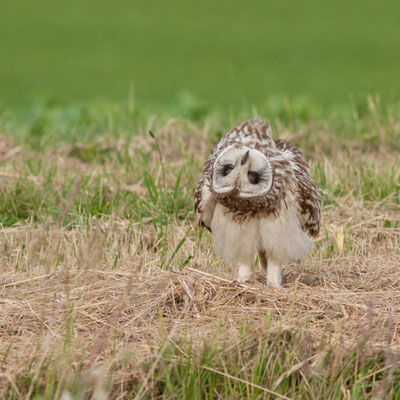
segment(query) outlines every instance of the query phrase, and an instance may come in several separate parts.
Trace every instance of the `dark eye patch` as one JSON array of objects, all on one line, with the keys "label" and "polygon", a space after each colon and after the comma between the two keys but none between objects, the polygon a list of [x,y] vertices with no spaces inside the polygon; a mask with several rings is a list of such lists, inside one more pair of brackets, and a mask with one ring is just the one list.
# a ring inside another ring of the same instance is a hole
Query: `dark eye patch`
[{"label": "dark eye patch", "polygon": [[252,171],[249,171],[248,174],[248,178],[250,183],[253,184],[258,184],[260,180],[260,174],[256,172]]},{"label": "dark eye patch", "polygon": [[221,175],[225,177],[226,176],[234,169],[234,166],[231,164],[227,164],[223,166],[221,170]]}]

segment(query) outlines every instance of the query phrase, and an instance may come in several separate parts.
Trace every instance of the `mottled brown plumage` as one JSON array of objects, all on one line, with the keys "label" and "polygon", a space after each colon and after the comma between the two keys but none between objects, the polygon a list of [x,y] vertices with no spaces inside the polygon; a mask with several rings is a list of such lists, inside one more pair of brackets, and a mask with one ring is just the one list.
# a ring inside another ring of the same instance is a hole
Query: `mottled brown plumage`
[{"label": "mottled brown plumage", "polygon": [[[214,149],[204,167],[203,172],[195,191],[195,208],[200,226],[213,230],[227,229],[229,224],[231,230],[240,229],[235,241],[245,237],[247,226],[254,230],[255,247],[264,254],[277,260],[296,261],[302,258],[312,245],[304,233],[314,236],[318,235],[320,223],[320,194],[318,188],[309,176],[309,167],[301,151],[292,144],[281,139],[273,140],[269,123],[258,119],[252,119],[234,128],[226,134]],[[273,238],[274,230],[287,237]],[[277,240],[289,241],[285,249]],[[255,228],[255,221],[262,221]],[[224,238],[213,232],[213,236]],[[295,256],[298,249],[299,257]],[[222,223],[225,228],[220,228]]]}]

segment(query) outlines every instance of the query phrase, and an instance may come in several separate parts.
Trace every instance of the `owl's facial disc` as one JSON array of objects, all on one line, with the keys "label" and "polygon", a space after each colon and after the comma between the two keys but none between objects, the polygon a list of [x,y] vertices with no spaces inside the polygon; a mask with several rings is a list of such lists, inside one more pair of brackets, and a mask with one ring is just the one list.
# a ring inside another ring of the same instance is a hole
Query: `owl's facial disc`
[{"label": "owl's facial disc", "polygon": [[231,146],[224,150],[215,161],[213,168],[212,190],[218,194],[227,194],[237,191],[237,183],[239,175],[239,167],[241,156],[243,156],[243,152],[235,146]]},{"label": "owl's facial disc", "polygon": [[258,197],[266,193],[271,188],[272,182],[272,168],[270,162],[262,153],[257,150],[243,146],[234,145],[224,150],[217,159],[214,164],[213,172],[212,189],[216,194],[227,195],[232,195],[244,198]]}]

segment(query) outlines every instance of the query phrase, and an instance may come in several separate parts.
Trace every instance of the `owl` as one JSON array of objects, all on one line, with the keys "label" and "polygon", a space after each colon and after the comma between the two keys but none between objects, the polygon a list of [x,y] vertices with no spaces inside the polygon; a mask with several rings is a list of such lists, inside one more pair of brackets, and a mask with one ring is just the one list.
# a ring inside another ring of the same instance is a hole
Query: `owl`
[{"label": "owl", "polygon": [[292,144],[284,140],[273,140],[269,123],[260,119],[251,119],[234,128],[226,134],[214,149],[204,167],[202,175],[195,189],[195,211],[199,225],[208,229],[212,233],[214,252],[223,259],[225,264],[234,265],[237,269],[237,279],[242,283],[252,277],[254,260],[257,253],[261,265],[266,274],[267,284],[280,289],[282,284],[281,271],[282,265],[303,260],[315,246],[310,237],[318,234],[320,226],[320,191],[309,175],[309,167],[301,151]]}]

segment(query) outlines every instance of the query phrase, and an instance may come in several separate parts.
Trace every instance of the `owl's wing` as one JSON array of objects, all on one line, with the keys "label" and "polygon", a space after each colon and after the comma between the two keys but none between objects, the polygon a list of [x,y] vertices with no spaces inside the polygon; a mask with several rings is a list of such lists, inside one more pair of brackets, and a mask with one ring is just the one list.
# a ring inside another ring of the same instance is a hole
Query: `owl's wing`
[{"label": "owl's wing", "polygon": [[210,158],[207,162],[204,167],[202,176],[198,183],[196,187],[194,196],[195,200],[195,210],[197,217],[197,221],[200,227],[204,227],[211,231],[211,223],[216,203],[215,198],[210,188],[213,162]]},{"label": "owl's wing", "polygon": [[299,215],[304,229],[312,236],[318,235],[320,227],[320,220],[321,216],[320,212],[321,202],[321,197],[319,189],[309,176],[309,167],[301,151],[292,144],[284,140],[279,139],[275,141],[276,148],[281,151],[290,162],[295,173],[297,188],[297,200],[299,207]]}]

